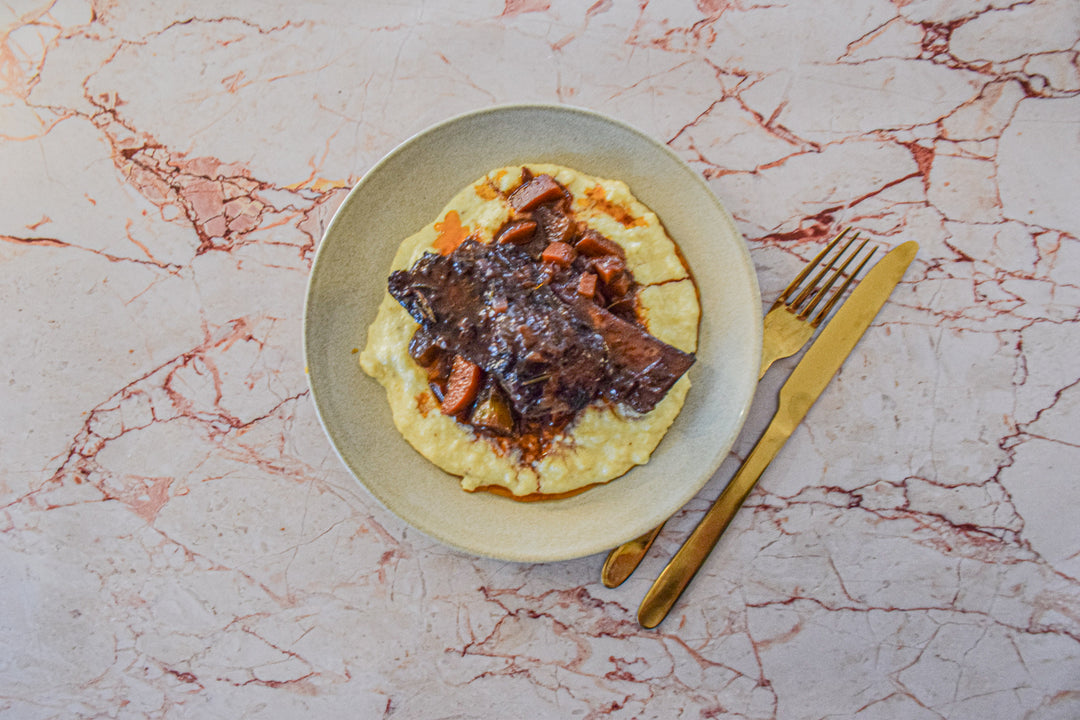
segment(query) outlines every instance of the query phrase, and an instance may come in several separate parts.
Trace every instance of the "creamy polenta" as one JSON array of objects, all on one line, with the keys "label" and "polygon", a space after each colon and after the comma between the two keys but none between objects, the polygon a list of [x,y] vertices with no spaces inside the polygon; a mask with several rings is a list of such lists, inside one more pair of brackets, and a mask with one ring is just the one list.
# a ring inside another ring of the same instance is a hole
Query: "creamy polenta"
[{"label": "creamy polenta", "polygon": [[[523,461],[521,453],[493,441],[438,410],[440,404],[429,387],[428,374],[410,357],[409,344],[418,324],[390,293],[385,294],[359,360],[363,370],[384,385],[397,429],[416,450],[447,472],[460,477],[464,490],[499,489],[517,498],[563,494],[616,478],[636,465],[646,463],[682,407],[691,382],[684,374],[651,412],[642,413],[605,401],[588,405],[537,460]],[[550,175],[569,192],[574,219],[618,244],[625,254],[626,267],[639,287],[636,297],[637,318],[651,335],[685,352],[695,352],[700,311],[696,289],[676,247],[653,212],[636,200],[623,182],[592,177],[566,167],[547,164],[524,165],[532,175]],[[488,243],[515,213],[506,196],[522,183],[522,165],[494,170],[459,192],[432,223],[402,242],[388,271],[410,269],[425,253],[445,251],[467,237]]]}]

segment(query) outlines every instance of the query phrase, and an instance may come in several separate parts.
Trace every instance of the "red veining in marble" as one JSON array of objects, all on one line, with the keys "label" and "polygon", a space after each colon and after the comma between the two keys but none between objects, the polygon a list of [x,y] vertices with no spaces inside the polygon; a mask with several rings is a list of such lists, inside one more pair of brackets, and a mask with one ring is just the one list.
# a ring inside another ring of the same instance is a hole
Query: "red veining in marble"
[{"label": "red veining in marble", "polygon": [[[63,507],[68,501],[50,499],[56,488],[68,482],[78,485],[86,484],[100,491],[100,500],[116,500],[125,504],[146,521],[152,522],[170,499],[169,491],[174,482],[173,477],[146,477],[115,473],[97,459],[112,443],[157,424],[185,423],[201,429],[207,440],[218,447],[220,452],[272,474],[290,477],[299,483],[307,480],[302,471],[291,469],[254,448],[248,448],[241,439],[245,430],[287,411],[304,393],[270,402],[258,417],[242,418],[230,411],[223,403],[222,380],[217,368],[219,361],[228,360],[229,350],[239,343],[259,343],[252,322],[240,318],[226,327],[215,330],[207,327],[205,343],[148,372],[91,410],[70,449],[48,481],[16,502],[29,502],[44,508]],[[207,385],[213,390],[210,403],[204,390]]]},{"label": "red veining in marble", "polygon": [[[918,121],[825,134],[801,122],[798,100],[781,94],[766,103],[754,94],[775,72],[723,45],[752,13],[784,7],[729,0],[696,0],[698,15],[676,20],[656,1],[627,6],[603,0],[576,14],[544,0],[505,0],[500,15],[459,22],[470,42],[515,27],[561,62],[595,61],[588,77],[570,84],[564,63],[551,94],[600,105],[633,96],[634,105],[722,196],[733,186],[731,207],[759,257],[808,256],[843,225],[853,224],[886,241],[915,235],[925,246],[876,331],[909,334],[914,349],[933,356],[902,396],[913,403],[923,385],[936,415],[911,412],[909,422],[929,422],[928,447],[900,448],[912,458],[886,462],[891,478],[861,464],[861,477],[837,477],[829,466],[794,491],[763,482],[683,603],[657,631],[642,631],[632,614],[639,595],[599,588],[595,557],[553,569],[468,560],[419,537],[349,490],[343,470],[314,467],[293,446],[317,436],[299,383],[269,389],[266,377],[298,375],[269,340],[277,323],[298,322],[243,304],[203,326],[201,340],[103,389],[28,485],[0,503],[0,532],[16,554],[48,563],[40,588],[20,583],[10,627],[35,618],[32,592],[48,592],[48,573],[84,570],[93,583],[94,619],[110,636],[103,669],[81,683],[67,683],[42,713],[82,712],[134,709],[139,693],[158,694],[163,716],[197,700],[300,698],[314,708],[342,686],[376,701],[374,713],[392,717],[411,713],[413,669],[451,700],[526,692],[584,718],[652,716],[675,697],[687,716],[775,718],[805,713],[948,715],[956,701],[993,695],[992,689],[920,676],[952,665],[1006,687],[1000,696],[1037,698],[1032,714],[1077,708],[1080,697],[1052,673],[1075,661],[1080,632],[1076,577],[1041,549],[1018,489],[1070,468],[1030,469],[1010,480],[1036,443],[1077,450],[1080,442],[1045,428],[1075,402],[1080,374],[1060,367],[1049,381],[1033,330],[1053,326],[1064,343],[1080,321],[1076,278],[1062,276],[1079,240],[1064,229],[997,217],[974,221],[952,218],[940,193],[961,193],[963,177],[947,175],[950,161],[980,162],[994,184],[1006,169],[996,155],[1020,101],[1076,99],[1080,92],[1038,69],[1041,51],[1002,61],[963,57],[953,46],[969,24],[1039,4],[980,5],[951,20],[912,20],[914,2],[895,0],[815,63],[839,67],[887,61],[918,63],[967,80],[971,88]],[[419,109],[380,97],[376,71],[355,73],[365,95],[362,110],[343,111],[319,96],[302,98],[312,113],[356,114],[312,144],[306,177],[275,178],[241,161],[173,148],[129,115],[137,82],[93,93],[93,80],[129,48],[149,46],[172,31],[233,28],[208,44],[221,48],[326,20],[283,21],[271,28],[241,17],[162,17],[127,38],[110,24],[125,8],[98,2],[83,25],[64,26],[60,3],[45,3],[0,30],[0,91],[34,122],[0,133],[2,143],[50,143],[66,122],[91,123],[108,151],[104,166],[156,222],[186,231],[183,252],[166,252],[137,220],[121,218],[107,251],[72,232],[62,212],[35,208],[0,237],[19,256],[83,254],[118,279],[131,271],[198,285],[198,262],[282,247],[305,273],[329,213],[355,180],[322,169],[347,133],[397,132],[374,107]],[[243,555],[227,540],[196,545],[175,530],[179,508],[228,483],[236,473],[340,496],[341,513],[316,519],[298,504],[282,510],[233,490],[232,497],[266,510],[252,533],[268,543],[279,530],[297,538]],[[463,71],[441,89],[491,99],[503,92],[467,71],[454,41],[425,46],[427,17],[387,13],[349,38],[359,46],[396,33],[402,71],[389,88],[414,93],[425,77]],[[829,196],[807,172],[797,193],[808,202],[765,223],[771,179],[799,163],[866,143],[898,151],[897,170]],[[823,628],[836,632],[834,650],[851,651],[835,670],[857,680],[825,702],[789,694],[821,658],[804,640]],[[896,572],[916,588],[880,590],[893,568],[860,577],[860,541],[894,540],[905,557],[923,553],[925,566]],[[141,530],[78,527],[117,558],[61,544],[49,521],[74,517],[81,504],[131,522]],[[80,43],[107,50],[84,69],[83,94],[64,106],[45,60]],[[730,160],[707,131],[730,111],[772,147],[767,155]],[[261,77],[273,82],[294,76],[292,66],[262,75],[255,56],[207,81],[211,91],[239,101]],[[191,453],[159,473],[135,470],[126,453],[151,449],[177,432]],[[957,374],[993,369],[991,347],[1011,364],[1011,378],[956,401]],[[998,635],[1011,652],[998,666],[964,664],[983,639]],[[658,543],[671,551],[708,500],[700,497],[678,515]],[[829,429],[820,423],[790,449],[827,454]],[[115,212],[109,186],[74,189],[97,212]],[[174,611],[194,628],[170,628],[160,620],[174,595],[193,604]],[[950,414],[984,410],[982,394],[1009,398],[984,405],[1005,417],[959,420]],[[258,649],[240,659],[211,656],[237,638]],[[74,654],[82,625],[53,629]],[[46,600],[74,624],[92,611]],[[978,637],[959,650],[947,633],[960,626]],[[36,31],[41,51],[13,41],[18,30]],[[946,504],[966,491],[990,510]],[[22,647],[25,672],[47,632]],[[857,387],[864,369],[852,364],[841,388]],[[992,337],[979,356],[959,340]],[[1077,44],[1054,51],[1077,67]],[[955,118],[967,112],[980,116],[973,132]],[[1004,200],[989,192],[985,207],[1000,214]],[[953,433],[973,442],[945,451]],[[324,631],[317,653],[302,642]],[[669,76],[680,91],[660,94]],[[325,554],[312,572],[309,551]],[[889,45],[898,32],[916,41]],[[54,93],[35,103],[37,86]],[[33,554],[53,541],[62,549]],[[617,67],[621,85],[603,72]],[[685,70],[701,73],[683,86]]]},{"label": "red veining in marble", "polygon": [[519,14],[537,12],[544,12],[550,9],[550,2],[547,0],[505,0],[505,6],[501,17],[512,17]]}]

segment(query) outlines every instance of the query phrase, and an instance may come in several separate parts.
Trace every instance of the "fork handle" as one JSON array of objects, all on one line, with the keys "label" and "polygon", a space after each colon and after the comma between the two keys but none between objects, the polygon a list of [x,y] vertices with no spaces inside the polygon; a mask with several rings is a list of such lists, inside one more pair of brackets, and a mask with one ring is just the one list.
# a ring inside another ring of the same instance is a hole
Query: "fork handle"
[{"label": "fork handle", "polygon": [[[601,571],[601,582],[608,588],[617,587],[633,573],[648,551],[664,526],[665,521],[646,533],[615,548],[609,552]],[[771,365],[777,360],[792,354],[783,350],[773,339],[775,333],[766,332],[764,336],[761,365],[759,375],[759,381]],[[768,317],[765,322],[767,327],[769,322]]]},{"label": "fork handle", "polygon": [[613,549],[607,557],[601,571],[601,578],[604,585],[610,588],[617,587],[631,575],[649,549],[664,526],[665,522],[661,523],[644,534]]},{"label": "fork handle", "polygon": [[766,468],[790,435],[793,429],[778,417],[774,417],[768,428],[743,463],[739,470],[650,588],[639,607],[638,622],[645,628],[653,628],[663,620],[700,568]]}]

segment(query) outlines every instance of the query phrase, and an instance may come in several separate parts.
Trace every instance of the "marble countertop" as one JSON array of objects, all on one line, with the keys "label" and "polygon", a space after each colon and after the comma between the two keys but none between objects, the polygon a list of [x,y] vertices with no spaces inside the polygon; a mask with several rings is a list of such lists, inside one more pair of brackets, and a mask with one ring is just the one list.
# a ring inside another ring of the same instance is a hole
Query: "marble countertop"
[{"label": "marble countertop", "polygon": [[[6,718],[498,718],[1080,718],[1080,331],[1080,6],[1073,0],[839,0],[835,2],[473,1],[452,3],[96,2],[18,0],[0,5],[0,587],[0,715]],[[654,631],[634,619],[642,594],[760,434],[791,359],[769,372],[732,454],[696,499],[670,523],[638,573],[617,590],[599,583],[603,555],[529,566],[467,556],[425,537],[382,508],[347,472],[320,428],[307,387],[300,339],[305,285],[323,230],[350,187],[388,151],[422,128],[461,112],[508,102],[551,102],[589,108],[630,123],[666,144],[705,178],[746,237],[766,304],[831,233],[850,223],[884,247],[916,239],[922,248],[901,286],[761,482],[671,616]]]}]

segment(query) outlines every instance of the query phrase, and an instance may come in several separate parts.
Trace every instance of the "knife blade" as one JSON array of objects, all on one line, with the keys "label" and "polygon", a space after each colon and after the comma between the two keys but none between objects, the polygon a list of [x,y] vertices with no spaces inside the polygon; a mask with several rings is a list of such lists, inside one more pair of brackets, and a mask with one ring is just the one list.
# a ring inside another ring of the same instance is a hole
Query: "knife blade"
[{"label": "knife blade", "polygon": [[858,285],[807,351],[781,389],[778,408],[767,429],[730,482],[650,588],[639,607],[638,620],[644,628],[653,628],[663,620],[693,578],[764,471],[846,359],[904,274],[917,252],[918,244],[911,240],[897,246],[876,264]]}]

